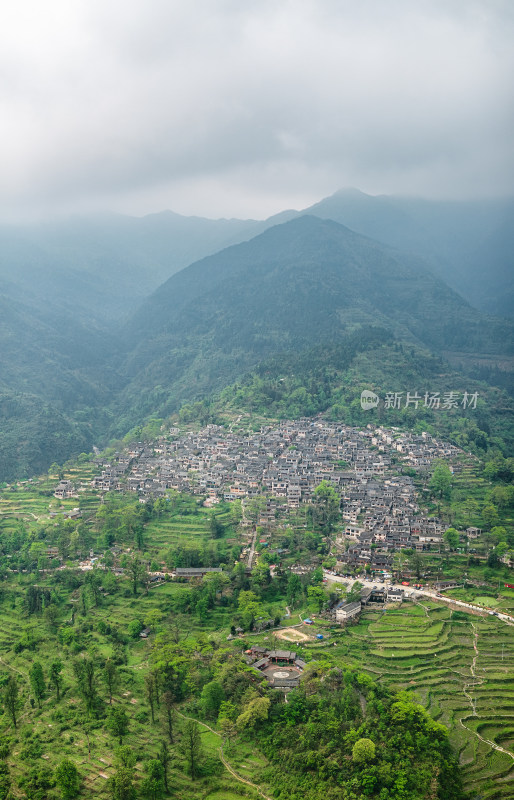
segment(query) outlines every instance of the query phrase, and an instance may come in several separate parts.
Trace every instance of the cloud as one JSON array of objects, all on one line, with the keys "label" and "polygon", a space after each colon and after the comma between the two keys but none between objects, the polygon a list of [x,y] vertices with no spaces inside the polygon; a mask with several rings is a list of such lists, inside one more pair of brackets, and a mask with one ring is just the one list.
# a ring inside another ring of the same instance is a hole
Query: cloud
[{"label": "cloud", "polygon": [[355,185],[366,191],[450,197],[465,197],[511,193],[514,161],[512,135],[513,7],[511,2],[375,0],[279,0],[248,4],[232,0],[196,0],[188,4],[171,0],[80,0],[76,2],[23,0],[3,11],[0,29],[0,215],[4,217],[56,211],[109,208],[140,213],[171,207],[178,211],[211,215],[266,215],[287,206],[302,206],[342,186]]}]

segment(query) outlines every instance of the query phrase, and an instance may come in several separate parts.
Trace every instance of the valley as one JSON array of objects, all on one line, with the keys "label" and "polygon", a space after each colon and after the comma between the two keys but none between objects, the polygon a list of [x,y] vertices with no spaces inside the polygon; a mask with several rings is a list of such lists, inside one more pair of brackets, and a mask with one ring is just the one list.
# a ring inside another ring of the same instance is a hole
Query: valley
[{"label": "valley", "polygon": [[514,156],[512,125],[514,13],[509,2],[332,2],[84,2],[28,1],[6,5],[1,18],[0,233],[0,800],[514,800]]},{"label": "valley", "polygon": [[[512,708],[514,593],[513,407],[511,377],[514,328],[508,316],[490,316],[493,292],[510,290],[494,271],[482,312],[468,302],[483,290],[477,275],[466,286],[459,271],[473,248],[496,234],[497,209],[425,208],[425,228],[417,204],[338,193],[304,213],[287,212],[264,222],[190,219],[168,214],[135,220],[113,218],[1,234],[8,244],[1,259],[2,308],[0,368],[0,797],[39,800],[80,797],[119,800],[173,796],[202,800],[263,797],[272,800],[426,800],[509,800],[514,782]],[[463,241],[474,224],[474,243]]]},{"label": "valley", "polygon": [[[257,422],[252,416],[240,412],[227,427],[173,424],[153,440],[127,442],[124,448],[82,458],[39,478],[6,486],[0,495],[2,562],[0,641],[4,692],[12,675],[18,688],[15,727],[6,708],[1,724],[9,747],[3,764],[15,797],[24,797],[23,792],[52,791],[53,770],[64,757],[78,769],[81,797],[107,797],[122,774],[143,791],[154,759],[156,798],[164,791],[161,739],[173,756],[165,774],[173,793],[193,798],[294,796],[299,776],[291,766],[287,790],[267,745],[265,730],[289,710],[282,690],[260,684],[241,658],[247,647],[293,647],[304,665],[299,689],[308,699],[323,674],[337,694],[336,670],[344,670],[346,688],[358,686],[361,698],[349,716],[366,718],[375,700],[364,674],[388,691],[427,707],[435,720],[445,725],[460,762],[465,790],[492,798],[509,798],[514,774],[509,687],[513,674],[512,621],[514,617],[514,590],[509,588],[509,551],[494,544],[497,534],[480,519],[480,503],[470,510],[454,497],[475,495],[485,508],[500,486],[479,461],[444,441],[383,426],[340,427],[323,418]],[[209,711],[207,686],[240,671],[255,709],[263,700],[262,722],[244,726],[234,697]],[[356,622],[337,623],[333,608],[356,597],[368,597]],[[121,766],[110,728],[113,708],[123,716],[123,746],[134,755]],[[199,720],[199,773],[192,773],[185,743],[192,720]],[[369,588],[385,585],[403,589],[401,600],[369,601]],[[512,546],[512,511],[503,504],[495,521]],[[76,665],[91,662],[94,682],[89,700]],[[34,664],[41,664],[45,682],[39,701],[32,676]],[[169,713],[164,701],[168,668],[175,674]],[[60,662],[59,698],[50,680],[55,660]],[[315,798],[318,790],[311,774],[306,797]],[[112,707],[106,673],[115,672]],[[445,533],[450,521],[459,529],[456,540]],[[250,541],[255,541],[256,556],[248,570]],[[417,581],[427,583],[420,592],[412,586]],[[172,714],[173,737],[166,733]],[[335,571],[352,577],[337,579]]]}]

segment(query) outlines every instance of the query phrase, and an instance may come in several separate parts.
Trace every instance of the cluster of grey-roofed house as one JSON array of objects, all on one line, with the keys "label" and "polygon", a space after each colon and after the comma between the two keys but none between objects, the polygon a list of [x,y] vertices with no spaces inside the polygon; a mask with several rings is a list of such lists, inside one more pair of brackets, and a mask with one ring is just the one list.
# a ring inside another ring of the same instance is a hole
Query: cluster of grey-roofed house
[{"label": "cluster of grey-roofed house", "polygon": [[441,543],[444,526],[439,520],[420,516],[413,478],[399,473],[398,463],[416,470],[427,470],[435,459],[450,460],[460,452],[455,446],[438,440],[426,433],[416,434],[369,425],[364,430],[342,425],[330,424],[319,418],[308,418],[262,427],[259,432],[247,435],[231,432],[219,426],[209,425],[199,431],[182,433],[177,429],[151,443],[135,443],[108,462],[98,460],[101,471],[92,481],[92,486],[101,491],[134,491],[143,501],[150,497],[163,497],[169,489],[204,496],[206,505],[213,505],[221,500],[250,499],[264,494],[271,502],[261,512],[261,522],[274,518],[279,508],[294,509],[311,500],[315,489],[324,479],[332,484],[342,499],[344,528],[336,543],[342,561],[350,565],[372,565],[374,569],[387,569],[391,563],[390,552],[400,548],[411,547],[421,550]]},{"label": "cluster of grey-roofed house", "polygon": [[354,619],[358,618],[363,607],[380,605],[393,602],[401,602],[409,596],[402,588],[387,586],[375,586],[371,588],[363,588],[360,593],[360,599],[349,602],[345,599],[338,601],[325,614],[340,623],[346,623]]}]

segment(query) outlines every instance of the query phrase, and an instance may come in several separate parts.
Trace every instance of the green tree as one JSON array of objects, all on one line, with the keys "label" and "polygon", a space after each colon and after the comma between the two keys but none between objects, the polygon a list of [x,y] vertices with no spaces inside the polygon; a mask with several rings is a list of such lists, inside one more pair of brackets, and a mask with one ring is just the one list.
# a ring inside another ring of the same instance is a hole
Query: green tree
[{"label": "green tree", "polygon": [[245,709],[237,718],[236,725],[239,730],[255,727],[259,721],[263,721],[267,719],[271,702],[269,698],[257,696],[250,700]]},{"label": "green tree", "polygon": [[213,719],[217,718],[221,704],[225,698],[225,692],[222,685],[217,681],[214,680],[208,683],[203,687],[201,695],[201,700],[203,711],[205,716]]},{"label": "green tree", "polygon": [[414,571],[417,579],[419,580],[421,577],[421,573],[423,565],[423,560],[419,553],[415,551],[413,551],[412,555],[409,559],[410,566]]},{"label": "green tree", "polygon": [[37,701],[39,707],[41,707],[41,702],[44,696],[46,687],[45,684],[42,666],[40,662],[34,662],[29,671],[29,677],[33,693]]},{"label": "green tree", "polygon": [[251,630],[256,619],[264,614],[264,610],[256,594],[251,591],[241,591],[238,600],[238,607],[243,627],[248,630]]},{"label": "green tree", "polygon": [[509,546],[507,542],[506,541],[502,541],[496,546],[495,551],[499,559],[501,559],[509,550]]},{"label": "green tree", "polygon": [[321,612],[327,600],[327,596],[322,586],[308,586],[307,593],[309,601],[314,604],[318,613],[322,613]]},{"label": "green tree", "polygon": [[444,542],[450,550],[456,550],[459,544],[460,540],[459,532],[455,528],[449,527],[443,535]]},{"label": "green tree", "polygon": [[118,685],[118,671],[116,665],[113,660],[109,658],[105,662],[103,670],[103,677],[109,696],[109,702],[112,706],[112,696]]},{"label": "green tree", "polygon": [[50,669],[50,683],[54,686],[57,696],[57,700],[60,701],[60,692],[62,684],[62,664],[59,660],[52,662]]},{"label": "green tree", "polygon": [[72,800],[79,794],[80,788],[80,777],[77,769],[74,763],[68,759],[64,759],[55,770],[55,779],[63,800]]},{"label": "green tree", "polygon": [[195,720],[188,719],[183,729],[183,735],[180,744],[180,749],[186,761],[189,773],[194,781],[199,775],[200,765],[203,755],[203,751],[201,743],[201,737],[199,725]]},{"label": "green tree", "polygon": [[86,573],[85,583],[88,588],[93,599],[93,603],[95,607],[101,606],[102,598],[102,594],[101,590],[102,582],[102,578],[99,569],[95,568],[90,572]]},{"label": "green tree", "polygon": [[11,718],[14,728],[17,729],[17,713],[20,705],[19,696],[19,689],[17,681],[15,677],[11,676],[5,686],[3,696],[5,710]]},{"label": "green tree", "polygon": [[129,623],[127,627],[127,631],[129,635],[132,639],[138,639],[139,635],[143,629],[143,625],[139,619],[134,619]]},{"label": "green tree", "polygon": [[490,539],[494,544],[498,544],[502,541],[506,540],[507,534],[507,529],[503,526],[496,526],[491,529],[489,535]]},{"label": "green tree", "polygon": [[243,503],[244,511],[244,517],[251,522],[255,524],[257,523],[262,512],[266,508],[267,500],[264,496],[260,495],[253,498]]},{"label": "green tree", "polygon": [[481,514],[484,525],[489,528],[492,528],[497,525],[499,518],[498,510],[496,506],[491,503],[487,503],[484,507]]},{"label": "green tree", "polygon": [[303,588],[299,576],[295,573],[291,573],[288,580],[287,587],[287,600],[288,604],[292,607],[296,606],[299,599],[303,593]]},{"label": "green tree", "polygon": [[109,730],[114,737],[118,738],[120,747],[122,744],[123,737],[127,734],[129,726],[129,718],[125,711],[121,708],[112,708],[107,722],[107,726]]},{"label": "green tree", "polygon": [[132,588],[134,596],[137,595],[138,585],[143,579],[145,570],[138,556],[133,557],[128,565],[128,571],[131,576],[132,582]]},{"label": "green tree", "polygon": [[365,763],[374,760],[376,751],[374,742],[368,738],[361,738],[356,741],[352,750],[352,758],[355,763]]},{"label": "green tree", "polygon": [[505,486],[499,485],[492,489],[490,497],[493,504],[500,508],[507,508],[513,503],[514,497],[514,486]]},{"label": "green tree", "polygon": [[109,781],[108,788],[109,788],[111,800],[136,800],[136,790],[134,784],[134,780],[135,774],[133,766],[125,766],[121,764],[117,766],[115,774]]},{"label": "green tree", "polygon": [[0,800],[7,800],[12,797],[10,792],[11,786],[11,782],[8,765],[4,761],[0,761]]},{"label": "green tree", "polygon": [[146,763],[144,768],[146,775],[141,785],[142,794],[150,800],[158,800],[162,797],[165,790],[164,771],[163,765],[161,759],[152,759]]},{"label": "green tree", "polygon": [[129,746],[121,746],[116,749],[115,756],[116,765],[131,768],[135,767],[136,761],[137,760],[135,754]]},{"label": "green tree", "polygon": [[57,627],[57,623],[59,615],[59,610],[57,605],[51,602],[44,610],[44,617],[46,622],[51,630],[55,630]]},{"label": "green tree", "polygon": [[313,495],[313,501],[311,507],[311,514],[314,527],[321,531],[325,535],[329,536],[334,529],[341,513],[340,506],[341,501],[339,495],[331,484],[324,480],[315,489]]},{"label": "green tree", "polygon": [[453,481],[453,476],[450,469],[446,463],[440,461],[435,466],[429,484],[429,488],[434,496],[440,499],[450,500]]},{"label": "green tree", "polygon": [[224,717],[219,720],[219,729],[221,732],[223,739],[224,745],[230,744],[236,738],[238,731],[236,723],[232,719],[227,717]]},{"label": "green tree", "polygon": [[171,755],[166,741],[162,740],[158,757],[161,762],[163,769],[163,776],[165,792],[168,793],[169,791],[168,778],[168,773],[169,765],[171,762]]},{"label": "green tree", "polygon": [[464,502],[458,504],[458,511],[462,517],[465,525],[470,526],[476,519],[479,515],[479,504],[475,499],[471,498],[467,498]]},{"label": "green tree", "polygon": [[209,522],[209,526],[210,534],[213,539],[218,539],[222,537],[224,532],[224,527],[219,520],[216,514],[212,513]]},{"label": "green tree", "polygon": [[20,785],[26,792],[26,796],[27,800],[47,800],[48,796],[48,791],[54,786],[55,782],[53,772],[47,765],[32,767],[27,774],[20,781]]},{"label": "green tree", "polygon": [[163,696],[164,714],[166,729],[170,743],[173,744],[174,738],[174,699],[172,693],[169,691],[164,691]]},{"label": "green tree", "polygon": [[73,662],[73,669],[77,683],[77,687],[86,705],[87,712],[91,714],[95,707],[97,702],[96,675],[95,664],[92,658],[85,657],[77,659]]},{"label": "green tree", "polygon": [[355,602],[360,600],[362,590],[364,585],[357,581],[353,583],[351,589],[347,593],[346,598],[347,602]]}]

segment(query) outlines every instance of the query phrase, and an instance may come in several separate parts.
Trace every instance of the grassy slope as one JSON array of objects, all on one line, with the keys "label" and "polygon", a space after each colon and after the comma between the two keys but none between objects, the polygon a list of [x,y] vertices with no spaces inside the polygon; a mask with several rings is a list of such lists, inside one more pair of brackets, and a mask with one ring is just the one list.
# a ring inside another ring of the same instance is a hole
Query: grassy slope
[{"label": "grassy slope", "polygon": [[[478,738],[476,733],[514,752],[514,691],[514,658],[511,630],[494,618],[457,615],[434,603],[366,612],[359,624],[344,630],[322,623],[307,633],[323,632],[326,638],[320,643],[312,639],[305,645],[291,645],[308,658],[328,655],[337,664],[354,665],[389,683],[415,693],[429,707],[433,715],[449,727],[453,743],[460,752],[468,788],[480,790],[485,798],[506,800],[513,794],[514,761]],[[56,636],[38,617],[27,619],[22,609],[23,589],[11,578],[5,587],[9,592],[15,587],[16,604],[4,598],[0,606],[0,673],[4,681],[13,671],[25,680],[33,660],[41,660],[46,675],[52,659],[62,657],[68,710],[61,715],[54,699],[49,694],[41,711],[30,709],[28,687],[24,687],[21,732],[9,761],[15,778],[25,770],[23,732],[34,732],[41,737],[42,753],[36,762],[55,766],[65,754],[74,760],[85,778],[85,797],[105,797],[105,779],[99,773],[112,774],[113,740],[101,727],[91,733],[92,750],[90,758],[82,726],[82,703],[74,694],[74,681],[71,668],[72,648],[61,645]],[[82,646],[96,647],[100,656],[109,656],[112,647],[109,639],[97,630],[101,620],[126,634],[128,623],[135,618],[144,619],[150,610],[159,609],[163,615],[162,627],[166,628],[171,598],[187,589],[187,585],[169,583],[152,589],[148,595],[135,598],[128,591],[105,598],[101,607],[90,609],[86,620],[78,616],[76,627],[93,626],[80,632]],[[165,734],[159,722],[152,728],[144,695],[143,680],[152,640],[129,644],[127,665],[121,668],[122,687],[116,701],[126,708],[131,718],[131,730],[126,740],[138,753],[154,753],[158,737]],[[1,518],[5,531],[17,526],[21,520],[33,530],[48,519],[49,510],[61,504],[52,497],[40,494],[55,485],[56,476],[0,493]],[[180,541],[207,541],[208,524],[204,515],[152,521],[145,530],[149,554],[155,554]],[[173,768],[172,784],[178,794],[195,799],[255,796],[249,788],[248,795],[226,771],[193,785],[178,760]],[[203,626],[197,619],[188,619],[188,635],[208,634],[224,645],[232,619],[232,610],[216,608]],[[258,754],[246,752],[244,743],[237,743],[229,754],[229,761],[240,775],[257,784],[263,763]],[[13,646],[27,626],[41,639],[36,652],[14,653]],[[69,509],[80,503],[86,517],[98,506],[99,496],[87,491],[62,504]],[[92,464],[76,465],[68,475],[83,483],[92,477]],[[498,607],[513,612],[514,591],[502,589],[496,600]],[[206,732],[201,736],[209,753],[217,759],[217,738]],[[266,643],[278,646],[284,642],[264,633],[251,636],[252,643]],[[479,588],[453,591],[455,595],[472,599],[484,592]],[[275,602],[266,609],[271,615],[284,612],[284,602]],[[312,608],[295,609],[292,623],[312,613]],[[470,577],[481,577],[483,566],[469,569]],[[146,721],[137,722],[136,713],[146,711]],[[461,562],[464,556],[454,555],[449,564]],[[484,488],[480,482],[476,492],[482,496]],[[70,614],[63,610],[62,620]]]}]

